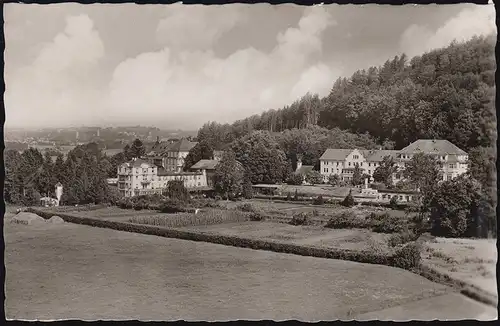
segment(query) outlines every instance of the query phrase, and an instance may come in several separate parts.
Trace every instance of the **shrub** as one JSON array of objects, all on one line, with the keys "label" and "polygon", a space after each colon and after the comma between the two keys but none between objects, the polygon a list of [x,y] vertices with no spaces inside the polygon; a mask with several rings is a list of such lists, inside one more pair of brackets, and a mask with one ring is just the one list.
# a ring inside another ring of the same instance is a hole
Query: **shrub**
[{"label": "shrub", "polygon": [[287,199],[287,201],[291,201],[292,199],[292,197],[290,193],[287,193],[286,201]]},{"label": "shrub", "polygon": [[302,175],[295,173],[294,173],[287,179],[286,183],[289,185],[302,185],[304,179]]},{"label": "shrub", "polygon": [[349,191],[349,193],[341,203],[342,206],[347,207],[353,207],[355,205],[355,201],[352,195],[352,191]]},{"label": "shrub", "polygon": [[298,225],[307,225],[311,222],[309,217],[307,213],[300,212],[302,213],[295,214],[292,218],[292,219],[289,223],[289,224],[297,226]]},{"label": "shrub", "polygon": [[406,225],[407,225],[407,221],[403,218],[397,217],[388,213],[381,213],[380,216],[372,220],[372,231],[379,233],[394,233],[401,232]]},{"label": "shrub", "polygon": [[314,199],[313,204],[316,205],[323,205],[325,202],[322,196],[323,195],[320,195]]},{"label": "shrub", "polygon": [[164,201],[161,205],[160,210],[163,213],[173,213],[184,212],[188,211],[188,209],[182,201],[173,199],[169,199]]},{"label": "shrub", "polygon": [[341,229],[360,228],[365,228],[369,226],[369,224],[364,217],[356,215],[354,211],[345,211],[340,214],[333,217],[329,220],[325,226],[327,228]]},{"label": "shrub", "polygon": [[422,245],[416,241],[412,241],[397,249],[395,253],[391,256],[391,265],[401,268],[409,270],[419,267],[421,263],[421,259]]},{"label": "shrub", "polygon": [[388,244],[392,247],[396,247],[416,240],[418,236],[409,229],[407,228],[398,233],[394,234],[391,235],[388,240]]},{"label": "shrub", "polygon": [[190,199],[189,193],[184,185],[184,181],[182,180],[169,180],[167,184],[167,193],[169,197],[169,198],[177,200],[184,202],[188,202]]},{"label": "shrub", "polygon": [[255,212],[258,210],[250,203],[245,203],[237,206],[237,210],[238,209],[245,212]]},{"label": "shrub", "polygon": [[252,221],[263,221],[265,218],[266,217],[262,214],[258,212],[253,212],[249,215],[249,219]]},{"label": "shrub", "polygon": [[399,207],[398,202],[398,200],[396,196],[395,196],[391,197],[391,198],[389,202],[389,206],[393,209],[397,209]]}]

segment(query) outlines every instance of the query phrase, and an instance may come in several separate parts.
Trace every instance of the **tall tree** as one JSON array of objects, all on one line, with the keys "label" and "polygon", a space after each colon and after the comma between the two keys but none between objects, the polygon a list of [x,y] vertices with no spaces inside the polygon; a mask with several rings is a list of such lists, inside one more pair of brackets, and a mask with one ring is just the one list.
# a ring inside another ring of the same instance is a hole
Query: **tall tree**
[{"label": "tall tree", "polygon": [[144,156],[146,152],[145,146],[144,146],[143,142],[139,139],[135,139],[130,147],[129,153],[128,153],[131,158],[140,158]]},{"label": "tall tree", "polygon": [[244,176],[244,169],[242,165],[237,161],[235,153],[229,150],[224,152],[221,160],[216,167],[214,178],[214,184],[216,192],[228,198],[235,196],[242,191],[242,188]]},{"label": "tall tree", "polygon": [[280,149],[278,144],[269,132],[257,131],[239,139],[232,144],[231,148],[234,153],[236,158],[243,166],[248,173],[250,180],[253,184],[262,183],[274,184],[283,181],[286,174],[288,164],[284,152]]},{"label": "tall tree", "polygon": [[385,156],[379,166],[374,170],[373,174],[373,178],[375,182],[379,182],[384,183],[385,187],[390,187],[392,184],[392,180],[393,174],[397,173],[398,169],[394,160],[391,156]]},{"label": "tall tree", "polygon": [[184,168],[183,166],[184,171],[188,171],[191,167],[199,161],[203,159],[212,159],[213,157],[213,150],[209,143],[207,141],[203,141],[198,143],[189,151],[189,152],[185,159],[184,164]]}]

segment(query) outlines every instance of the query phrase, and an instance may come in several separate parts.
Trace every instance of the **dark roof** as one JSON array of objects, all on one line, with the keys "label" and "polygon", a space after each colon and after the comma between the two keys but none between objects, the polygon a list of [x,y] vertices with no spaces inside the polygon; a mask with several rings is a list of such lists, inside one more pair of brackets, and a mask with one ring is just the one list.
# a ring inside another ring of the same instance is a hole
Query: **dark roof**
[{"label": "dark roof", "polygon": [[214,170],[216,166],[219,162],[218,160],[212,160],[202,159],[192,166],[191,169],[199,169]]},{"label": "dark roof", "polygon": [[297,169],[295,173],[304,175],[313,170],[314,166],[307,165],[303,165],[298,169]]},{"label": "dark roof", "polygon": [[401,153],[413,154],[418,152],[422,152],[428,154],[434,153],[439,154],[447,154],[466,155],[467,153],[449,141],[447,140],[425,139],[419,139],[401,150]]},{"label": "dark roof", "polygon": [[188,152],[197,144],[196,142],[192,142],[186,139],[187,138],[182,138],[182,139],[175,143],[170,146],[167,150],[167,151],[184,152]]},{"label": "dark roof", "polygon": [[355,149],[327,149],[320,158],[320,160],[345,160],[345,158]]}]

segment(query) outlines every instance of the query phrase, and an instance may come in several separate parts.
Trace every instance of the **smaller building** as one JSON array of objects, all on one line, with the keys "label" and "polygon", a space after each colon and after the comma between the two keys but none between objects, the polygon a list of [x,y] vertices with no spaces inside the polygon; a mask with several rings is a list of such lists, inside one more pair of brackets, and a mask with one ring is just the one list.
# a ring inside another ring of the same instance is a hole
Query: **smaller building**
[{"label": "smaller building", "polygon": [[207,186],[209,187],[213,187],[215,171],[216,167],[219,162],[220,161],[215,159],[213,160],[202,159],[192,166],[190,169],[193,172],[201,173],[205,173],[206,174],[206,178]]}]

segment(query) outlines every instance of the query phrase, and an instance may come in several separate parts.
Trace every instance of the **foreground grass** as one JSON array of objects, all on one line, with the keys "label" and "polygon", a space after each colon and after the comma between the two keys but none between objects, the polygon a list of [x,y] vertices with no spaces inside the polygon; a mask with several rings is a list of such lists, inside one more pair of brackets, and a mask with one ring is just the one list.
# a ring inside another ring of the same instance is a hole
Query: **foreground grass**
[{"label": "foreground grass", "polygon": [[426,242],[426,248],[422,256],[424,264],[450,277],[464,282],[492,294],[494,297],[498,298],[496,279],[496,265],[497,259],[496,240],[488,239],[458,239],[436,238],[435,240]]},{"label": "foreground grass", "polygon": [[136,319],[171,320],[288,319],[296,319],[309,321],[342,319],[366,312],[378,310],[445,293],[449,289],[407,271],[384,266],[298,256],[157,237],[78,225],[68,223],[43,229],[7,223],[5,227],[6,256],[6,318],[47,319]]}]

